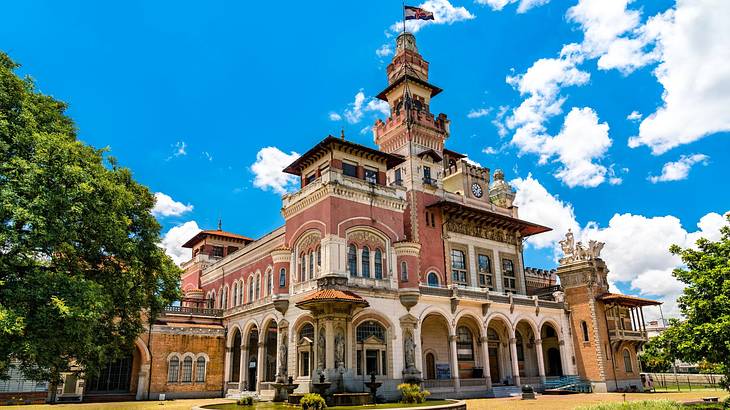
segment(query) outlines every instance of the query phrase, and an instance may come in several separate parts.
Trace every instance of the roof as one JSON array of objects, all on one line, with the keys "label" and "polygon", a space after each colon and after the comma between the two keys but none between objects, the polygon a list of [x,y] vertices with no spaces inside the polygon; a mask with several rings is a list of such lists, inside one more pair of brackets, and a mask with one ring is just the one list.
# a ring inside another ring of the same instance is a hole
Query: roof
[{"label": "roof", "polygon": [[485,222],[504,228],[519,230],[522,236],[525,237],[553,230],[551,228],[516,218],[511,217],[481,208],[470,206],[454,201],[444,199],[426,207],[437,207],[447,211],[459,214],[466,217],[470,217],[483,220]]},{"label": "roof", "polygon": [[360,296],[353,292],[345,290],[331,289],[322,289],[307,296],[302,300],[296,303],[297,308],[315,303],[349,302],[366,306],[369,305],[367,301]]},{"label": "roof", "polygon": [[440,162],[442,159],[441,155],[437,154],[439,153],[432,149],[429,149],[418,154],[417,156],[421,158],[422,158],[426,156],[430,156],[433,161],[436,162]]},{"label": "roof", "polygon": [[395,88],[407,79],[409,81],[425,87],[431,89],[431,98],[444,90],[431,84],[410,74],[405,75],[401,76],[382,91],[376,96],[378,98],[384,101],[387,101],[387,95],[391,90]]},{"label": "roof", "polygon": [[468,155],[463,154],[444,148],[443,151],[444,155],[447,156],[459,159],[468,157],[466,156]]},{"label": "roof", "polygon": [[220,230],[202,230],[182,245],[185,248],[191,248],[205,238],[209,236],[216,236],[231,240],[231,239],[236,240],[247,243],[253,241],[253,239],[240,235]]},{"label": "roof", "polygon": [[606,303],[611,303],[631,307],[651,306],[656,305],[661,305],[663,302],[658,301],[650,299],[647,299],[629,295],[619,294],[607,292],[597,297],[597,299],[602,301]]},{"label": "roof", "polygon": [[351,142],[343,139],[329,135],[288,166],[282,171],[291,174],[300,176],[302,169],[321,158],[326,153],[334,148],[360,154],[368,157],[371,159],[378,160],[386,163],[386,167],[389,169],[405,161],[403,157],[399,155],[390,154],[362,145]]}]

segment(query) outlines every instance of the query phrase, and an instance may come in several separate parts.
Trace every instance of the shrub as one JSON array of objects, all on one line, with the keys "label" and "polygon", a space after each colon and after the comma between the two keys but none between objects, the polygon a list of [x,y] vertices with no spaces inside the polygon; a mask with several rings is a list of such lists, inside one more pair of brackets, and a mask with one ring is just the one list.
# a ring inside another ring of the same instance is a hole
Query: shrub
[{"label": "shrub", "polygon": [[237,405],[242,406],[252,406],[254,403],[253,397],[249,396],[245,396],[240,398],[237,400]]},{"label": "shrub", "polygon": [[403,383],[397,386],[402,395],[401,402],[409,404],[423,403],[430,394],[430,392],[426,390],[421,390],[418,384]]},{"label": "shrub", "polygon": [[321,410],[326,408],[326,403],[324,399],[320,395],[316,393],[307,393],[300,399],[300,404],[303,410]]}]

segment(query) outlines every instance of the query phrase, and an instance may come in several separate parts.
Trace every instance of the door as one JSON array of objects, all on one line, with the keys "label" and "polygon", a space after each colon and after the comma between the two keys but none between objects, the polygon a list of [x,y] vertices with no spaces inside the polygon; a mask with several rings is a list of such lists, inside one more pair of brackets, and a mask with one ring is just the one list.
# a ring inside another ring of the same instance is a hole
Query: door
[{"label": "door", "polygon": [[498,346],[489,346],[488,351],[489,355],[490,377],[493,384],[497,384],[501,383],[499,368],[498,357]]},{"label": "door", "polygon": [[249,391],[257,391],[257,358],[250,358],[248,369],[248,380],[247,387]]},{"label": "door", "polygon": [[130,387],[132,366],[133,358],[131,354],[121,359],[109,363],[101,369],[96,377],[90,378],[86,384],[85,391],[89,393],[117,393],[128,392]]},{"label": "door", "polygon": [[436,377],[435,366],[435,358],[433,354],[434,353],[427,353],[426,358],[426,379],[435,379]]},{"label": "door", "polygon": [[553,347],[547,350],[548,362],[548,376],[562,376],[562,366],[561,362],[560,353],[558,349]]}]

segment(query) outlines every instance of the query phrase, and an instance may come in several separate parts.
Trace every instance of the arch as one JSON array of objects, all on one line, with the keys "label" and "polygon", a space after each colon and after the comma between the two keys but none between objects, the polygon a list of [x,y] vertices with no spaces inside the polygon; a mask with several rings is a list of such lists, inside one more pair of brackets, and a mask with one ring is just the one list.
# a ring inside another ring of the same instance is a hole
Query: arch
[{"label": "arch", "polygon": [[433,271],[429,271],[427,275],[427,285],[430,286],[436,287],[440,286],[441,282],[441,280],[437,272]]},{"label": "arch", "polygon": [[151,355],[147,346],[142,340],[139,336],[135,340],[135,345],[139,351],[140,352],[140,356],[142,360],[142,364],[147,364],[149,363],[151,359]]},{"label": "arch", "polygon": [[[402,239],[391,227],[377,220],[375,221],[368,217],[351,217],[338,223],[337,228],[337,234],[342,237],[343,230],[346,238],[350,230],[361,229],[366,229],[381,233],[381,235],[385,235],[390,242],[396,242]],[[354,221],[361,221],[366,222],[358,224]],[[386,229],[391,235],[385,234]],[[385,230],[381,230],[382,227]]]},{"label": "arch", "polygon": [[555,331],[559,342],[563,340],[562,328],[554,318],[545,317],[539,324],[538,326],[540,333],[542,339],[542,334],[544,329],[546,325],[551,326]]},{"label": "arch", "polygon": [[625,373],[632,373],[634,372],[633,368],[632,355],[629,349],[625,347],[624,347],[622,351],[622,356],[624,364],[624,369]]},{"label": "arch", "polygon": [[261,328],[260,323],[259,323],[254,319],[250,319],[242,329],[242,334],[247,345],[248,339],[248,337],[254,328],[258,330],[259,329]]},{"label": "arch", "polygon": [[432,314],[436,314],[443,317],[443,318],[449,325],[449,333],[453,335],[452,323],[450,319],[451,315],[445,310],[440,306],[431,305],[424,309],[418,316],[419,322],[423,322],[427,316]]},{"label": "arch", "polygon": [[463,320],[472,321],[474,329],[477,331],[477,336],[481,337],[486,335],[482,326],[482,322],[478,315],[472,311],[465,309],[463,309],[456,313],[454,320],[458,327],[459,322]]},{"label": "arch", "polygon": [[539,376],[539,360],[544,360],[544,355],[543,358],[538,357],[536,343],[539,338],[539,333],[537,333],[537,327],[533,321],[525,317],[518,317],[515,322],[514,329],[518,362],[519,376],[524,377],[534,377]]},{"label": "arch", "polygon": [[[327,230],[325,223],[321,221],[317,220],[308,220],[308,221],[299,226],[292,234],[291,238],[287,244],[290,249],[295,250],[295,245],[303,236],[312,231],[318,231],[322,238]],[[311,226],[313,225],[317,225],[321,226],[321,230],[318,226]]]},{"label": "arch", "polygon": [[[314,324],[315,321],[312,315],[308,313],[306,313],[299,316],[294,322],[290,324],[290,328],[297,337],[296,338],[298,341],[298,334],[300,329],[304,324],[309,323]],[[290,340],[294,340],[296,339],[290,336]]]},{"label": "arch", "polygon": [[242,333],[242,331],[239,325],[237,324],[233,324],[229,330],[228,335],[228,339],[226,342],[226,347],[229,348],[233,347],[233,339],[235,335],[236,330],[237,331]]},{"label": "arch", "polygon": [[525,315],[521,315],[517,317],[513,320],[514,325],[514,329],[517,329],[517,326],[521,323],[527,323],[535,336],[540,335],[539,330],[537,324],[531,319],[527,316]]},{"label": "arch", "polygon": [[239,382],[242,363],[241,362],[241,347],[243,343],[243,338],[240,330],[237,326],[232,333],[233,335],[230,348],[230,371],[229,380],[232,382]]},{"label": "arch", "polygon": [[278,325],[279,319],[274,313],[268,312],[263,318],[260,323],[262,324],[261,328],[264,329],[268,328],[270,325],[272,321],[274,325],[278,330]]},{"label": "arch", "polygon": [[512,322],[506,315],[500,312],[491,312],[487,317],[484,322],[485,322],[485,328],[488,329],[492,321],[495,320],[501,321],[505,326],[508,332],[508,337],[513,339],[514,335],[514,330]]},{"label": "arch", "polygon": [[[370,307],[364,309],[359,312],[353,317],[351,321],[353,330],[361,323],[368,320],[375,320],[381,322],[385,327],[387,331],[394,329],[394,325],[388,316],[383,315],[378,311]],[[393,334],[392,337],[396,337]]]},{"label": "arch", "polygon": [[[458,377],[459,371],[458,357],[456,364],[453,360],[450,341],[450,336],[454,335],[455,331],[452,327],[452,323],[449,322],[448,317],[437,309],[429,309],[429,312],[425,313],[420,320],[419,326],[420,330],[421,348],[423,352],[431,351],[434,355],[435,366],[441,369],[448,366],[450,378]],[[423,370],[428,368],[429,364],[426,360],[428,356],[422,354],[420,359]],[[437,371],[441,374],[442,370]],[[440,377],[437,373],[436,377]]]}]

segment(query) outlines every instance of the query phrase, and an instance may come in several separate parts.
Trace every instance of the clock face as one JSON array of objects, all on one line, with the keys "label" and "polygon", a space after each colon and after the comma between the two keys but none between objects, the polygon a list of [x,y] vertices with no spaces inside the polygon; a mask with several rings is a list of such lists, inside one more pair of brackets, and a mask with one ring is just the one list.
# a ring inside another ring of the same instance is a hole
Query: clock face
[{"label": "clock face", "polygon": [[477,183],[473,183],[471,187],[472,192],[475,197],[480,198],[482,197],[483,193],[481,186]]}]

